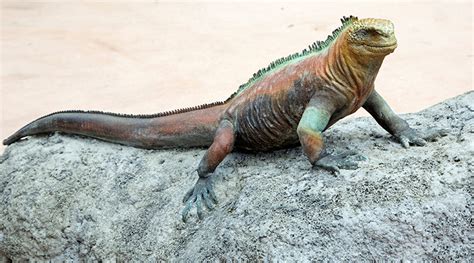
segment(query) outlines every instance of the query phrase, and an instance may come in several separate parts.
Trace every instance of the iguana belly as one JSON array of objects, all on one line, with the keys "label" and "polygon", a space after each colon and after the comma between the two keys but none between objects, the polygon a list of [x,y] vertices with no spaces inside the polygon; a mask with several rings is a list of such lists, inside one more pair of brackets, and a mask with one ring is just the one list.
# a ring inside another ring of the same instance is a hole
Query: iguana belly
[{"label": "iguana belly", "polygon": [[249,98],[247,97],[244,103],[237,105],[230,110],[230,115],[233,119],[235,125],[236,135],[235,148],[253,151],[265,151],[282,148],[298,144],[299,140],[296,131],[299,122],[307,104],[312,95],[304,85],[295,85],[288,90],[279,93],[267,94],[259,94]]},{"label": "iguana belly", "polygon": [[304,106],[295,107],[291,107],[277,104],[279,103],[270,96],[260,96],[252,103],[250,103],[241,109],[235,122],[236,126],[236,137],[235,148],[253,151],[266,151],[274,149],[281,148],[298,143],[298,137],[296,131],[298,122],[302,115],[304,110]]}]

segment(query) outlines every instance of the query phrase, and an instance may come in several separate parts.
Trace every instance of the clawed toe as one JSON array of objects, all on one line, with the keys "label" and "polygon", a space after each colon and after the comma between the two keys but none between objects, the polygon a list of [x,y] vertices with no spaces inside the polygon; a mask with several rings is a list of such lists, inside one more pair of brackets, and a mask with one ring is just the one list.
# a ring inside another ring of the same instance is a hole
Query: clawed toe
[{"label": "clawed toe", "polygon": [[404,148],[408,148],[410,145],[423,146],[427,144],[427,142],[431,142],[436,141],[440,137],[446,136],[448,134],[448,130],[444,129],[433,129],[426,132],[425,132],[423,136],[414,130],[410,128],[408,128],[404,130],[395,135],[395,136],[402,145]]},{"label": "clawed toe", "polygon": [[358,164],[355,162],[349,161],[348,161],[341,163],[341,164],[340,168],[344,169],[353,170],[358,168]]},{"label": "clawed toe", "polygon": [[353,150],[349,150],[339,154],[340,155],[334,156],[340,158],[345,158],[350,156],[354,156],[358,155],[357,151]]},{"label": "clawed toe", "polygon": [[[368,159],[366,157],[362,155],[358,152],[354,150],[348,151],[351,154],[345,155],[344,154],[344,153],[339,156],[341,158],[346,158],[346,157],[356,161],[363,161]],[[356,162],[352,162],[348,161],[350,163],[358,165],[357,164]]]},{"label": "clawed toe", "polygon": [[183,198],[183,201],[181,202],[185,203],[189,200],[193,193],[194,187],[189,190],[188,191]]},{"label": "clawed toe", "polygon": [[314,167],[318,167],[328,171],[336,175],[338,175],[340,172],[339,168],[335,165],[323,162],[319,162],[315,164]]},{"label": "clawed toe", "polygon": [[320,159],[316,162],[315,166],[322,168],[331,172],[335,174],[339,174],[340,173],[339,169],[343,169],[352,170],[359,168],[357,161],[365,160],[366,158],[355,151],[349,151],[336,155],[327,155]]},{"label": "clawed toe", "polygon": [[212,188],[212,184],[210,178],[207,178],[199,178],[194,187],[187,192],[183,199],[185,206],[182,212],[182,218],[183,222],[186,222],[188,214],[194,204],[196,205],[196,209],[199,220],[203,218],[203,202],[208,210],[214,209],[214,204],[217,204],[217,199],[214,192]]},{"label": "clawed toe", "polygon": [[211,201],[211,199],[209,195],[209,193],[204,193],[203,196],[203,200],[207,209],[212,210],[214,209],[213,201]]}]

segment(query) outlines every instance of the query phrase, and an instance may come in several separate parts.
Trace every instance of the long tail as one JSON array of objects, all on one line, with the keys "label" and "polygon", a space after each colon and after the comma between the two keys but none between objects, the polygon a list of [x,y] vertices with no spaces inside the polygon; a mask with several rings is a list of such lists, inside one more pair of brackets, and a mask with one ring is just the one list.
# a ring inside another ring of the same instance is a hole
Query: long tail
[{"label": "long tail", "polygon": [[66,111],[53,113],[40,118],[28,124],[3,141],[3,145],[9,145],[26,136],[49,133],[57,131],[65,133],[82,135],[121,144],[150,149],[164,147],[183,147],[206,146],[211,144],[220,119],[225,107],[224,103],[218,102],[174,111],[149,115],[127,115],[94,111]]}]

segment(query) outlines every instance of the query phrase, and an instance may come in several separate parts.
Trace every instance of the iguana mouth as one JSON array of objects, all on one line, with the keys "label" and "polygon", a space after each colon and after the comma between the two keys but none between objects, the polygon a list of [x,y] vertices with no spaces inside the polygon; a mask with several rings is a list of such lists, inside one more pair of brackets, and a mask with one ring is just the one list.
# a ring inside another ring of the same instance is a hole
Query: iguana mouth
[{"label": "iguana mouth", "polygon": [[364,46],[365,49],[372,53],[377,54],[384,54],[388,52],[393,52],[393,51],[397,46],[397,42],[395,42],[390,44],[384,45],[377,45],[379,46],[363,44],[361,45]]},{"label": "iguana mouth", "polygon": [[372,48],[386,48],[393,47],[397,45],[397,42],[394,42],[389,44],[383,45],[371,45],[363,44],[364,46]]}]

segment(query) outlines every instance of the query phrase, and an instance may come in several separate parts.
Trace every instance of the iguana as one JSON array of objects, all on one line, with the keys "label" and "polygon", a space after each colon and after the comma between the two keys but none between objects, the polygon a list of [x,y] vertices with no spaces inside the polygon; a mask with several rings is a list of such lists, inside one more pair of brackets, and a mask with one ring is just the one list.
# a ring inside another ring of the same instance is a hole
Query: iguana
[{"label": "iguana", "polygon": [[[395,114],[384,100],[374,89],[374,81],[385,56],[393,52],[397,46],[393,23],[389,20],[368,18],[361,19],[352,16],[341,18],[342,26],[333,31],[325,41],[318,41],[302,51],[274,61],[267,67],[260,70],[225,101],[151,115],[129,115],[92,111],[65,111],[49,114],[30,123],[2,142],[7,146],[26,136],[57,131],[88,136],[111,142],[137,147],[151,149],[166,147],[180,147],[209,146],[197,169],[198,179],[195,185],[184,197],[185,207],[182,212],[182,219],[186,220],[188,212],[196,204],[198,217],[202,218],[203,204],[210,210],[217,202],[211,179],[216,168],[230,152],[236,149],[251,151],[268,151],[301,144],[304,153],[312,165],[338,172],[338,168],[353,169],[358,165],[347,158],[348,154],[332,155],[324,154],[322,132],[339,120],[362,107],[368,111],[382,127],[394,136],[405,148],[411,144],[422,146],[427,142],[401,118]],[[434,132],[431,137],[437,136]]]}]

